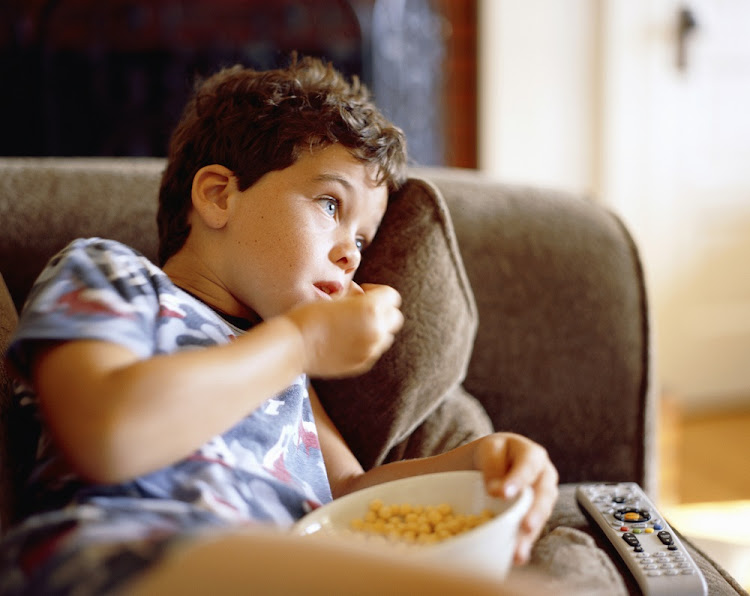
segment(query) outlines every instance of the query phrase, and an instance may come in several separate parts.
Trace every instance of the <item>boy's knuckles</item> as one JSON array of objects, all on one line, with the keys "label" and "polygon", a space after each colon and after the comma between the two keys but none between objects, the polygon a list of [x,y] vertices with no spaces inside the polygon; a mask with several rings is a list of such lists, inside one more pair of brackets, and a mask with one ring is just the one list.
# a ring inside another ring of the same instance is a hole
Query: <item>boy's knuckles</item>
[{"label": "boy's knuckles", "polygon": [[394,304],[394,299],[400,301],[399,293],[386,286],[372,286],[363,284],[364,294],[351,295],[336,302],[318,302],[299,307],[287,314],[301,332],[307,355],[307,373],[313,376],[326,377],[343,377],[363,373],[370,369],[393,343],[395,334],[403,325],[403,315]]}]

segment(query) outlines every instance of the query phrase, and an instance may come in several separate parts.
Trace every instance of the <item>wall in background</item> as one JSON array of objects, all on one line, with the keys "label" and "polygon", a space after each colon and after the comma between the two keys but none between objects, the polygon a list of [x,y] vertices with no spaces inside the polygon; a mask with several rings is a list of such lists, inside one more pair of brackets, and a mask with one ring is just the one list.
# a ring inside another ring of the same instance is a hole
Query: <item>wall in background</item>
[{"label": "wall in background", "polygon": [[[658,376],[665,390],[687,411],[744,407],[750,404],[750,269],[746,264],[750,255],[750,119],[750,37],[750,5],[743,0],[692,0],[568,0],[564,3],[541,0],[481,0],[480,5],[480,166],[491,176],[510,181],[551,186],[590,195],[620,214],[641,247],[649,286]],[[678,35],[687,8],[695,27]]]},{"label": "wall in background", "polygon": [[560,2],[545,0],[482,0],[479,4],[480,43],[479,110],[479,165],[490,175],[508,181],[529,182],[588,194],[596,190],[599,131],[597,0],[567,0]]}]

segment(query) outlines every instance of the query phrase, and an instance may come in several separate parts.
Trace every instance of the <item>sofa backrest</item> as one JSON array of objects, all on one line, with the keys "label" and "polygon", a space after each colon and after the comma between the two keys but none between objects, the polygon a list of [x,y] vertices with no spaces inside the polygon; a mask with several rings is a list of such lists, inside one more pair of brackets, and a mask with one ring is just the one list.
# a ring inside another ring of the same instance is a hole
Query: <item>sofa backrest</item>
[{"label": "sofa backrest", "polygon": [[546,446],[564,482],[599,480],[639,482],[656,495],[655,386],[652,362],[648,300],[638,248],[621,220],[606,207],[591,199],[549,189],[500,183],[471,171],[431,169],[413,171],[430,179],[445,196],[479,313],[479,325],[464,388],[484,405],[497,430],[509,430],[526,435]]},{"label": "sofa backrest", "polygon": [[21,158],[0,159],[0,227],[0,271],[19,311],[23,299],[48,259],[75,238],[97,236],[120,240],[154,260],[157,252],[156,211],[156,196],[164,163],[164,159],[146,158],[102,159],[70,158],[29,159]]}]

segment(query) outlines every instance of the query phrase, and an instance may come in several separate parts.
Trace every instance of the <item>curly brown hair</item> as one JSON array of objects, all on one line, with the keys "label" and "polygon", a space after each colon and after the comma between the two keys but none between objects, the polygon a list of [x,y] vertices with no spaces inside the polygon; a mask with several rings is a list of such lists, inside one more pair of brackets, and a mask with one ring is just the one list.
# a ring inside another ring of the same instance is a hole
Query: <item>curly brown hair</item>
[{"label": "curly brown hair", "polygon": [[162,265],[182,247],[190,232],[188,217],[191,207],[192,180],[200,168],[212,164],[222,164],[235,174],[240,192],[245,190],[270,171],[285,169],[295,163],[304,148],[317,148],[340,142],[358,159],[377,166],[378,180],[393,191],[402,185],[406,177],[406,142],[403,132],[387,120],[375,106],[366,87],[355,76],[349,81],[330,65],[318,59],[293,57],[288,68],[264,71],[257,71],[239,66],[226,68],[198,83],[171,138],[167,164],[161,182],[157,220],[159,232],[159,260]]}]

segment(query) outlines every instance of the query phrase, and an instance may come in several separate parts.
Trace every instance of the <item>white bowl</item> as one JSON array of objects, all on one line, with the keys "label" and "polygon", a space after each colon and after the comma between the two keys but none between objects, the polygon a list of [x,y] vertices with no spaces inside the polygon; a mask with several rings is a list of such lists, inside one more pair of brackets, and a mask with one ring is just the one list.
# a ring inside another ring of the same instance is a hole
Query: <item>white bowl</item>
[{"label": "white bowl", "polygon": [[453,564],[503,579],[512,565],[518,526],[532,503],[532,491],[528,487],[510,500],[491,497],[486,492],[482,474],[477,471],[456,471],[417,476],[393,481],[360,490],[340,498],[307,514],[294,525],[293,531],[300,535],[352,535],[351,520],[364,516],[371,501],[379,499],[386,504],[438,505],[446,503],[452,506],[454,513],[479,514],[485,509],[492,511],[496,516],[474,529],[434,544],[412,546],[403,551],[442,564]]}]

